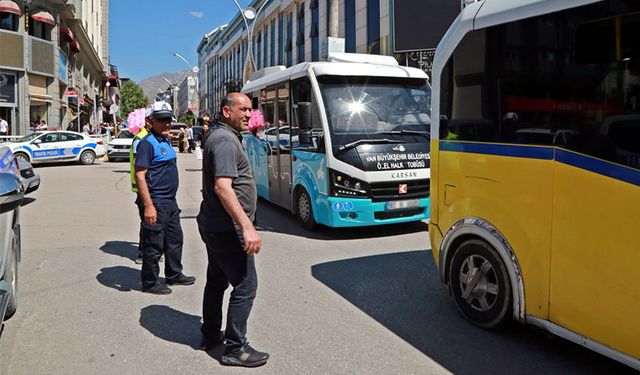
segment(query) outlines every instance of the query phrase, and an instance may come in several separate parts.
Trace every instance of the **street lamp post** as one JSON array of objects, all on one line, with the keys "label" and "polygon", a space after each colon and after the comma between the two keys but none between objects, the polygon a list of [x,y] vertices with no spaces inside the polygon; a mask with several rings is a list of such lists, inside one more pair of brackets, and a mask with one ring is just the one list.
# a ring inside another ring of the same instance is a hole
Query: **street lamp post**
[{"label": "street lamp post", "polygon": [[[197,115],[194,113],[193,109],[188,109],[195,107],[196,98],[198,94],[198,79],[197,74],[199,73],[199,69],[197,66],[193,66],[182,56],[176,52],[172,52],[172,55],[182,60],[189,68],[190,73],[189,74],[193,80],[193,86],[194,90],[192,104],[193,105],[189,106],[189,82],[187,79],[187,110],[192,112],[197,119]],[[199,102],[197,106],[199,108]]]},{"label": "street lamp post", "polygon": [[[253,72],[255,69],[255,60],[253,54],[253,41],[252,43],[254,29],[256,22],[258,16],[269,0],[265,0],[257,11],[252,7],[250,6],[244,9],[240,5],[237,0],[233,0],[237,7],[241,16],[242,16],[247,32],[248,50],[247,57],[245,60],[243,71],[243,85],[248,80],[249,70],[250,68]],[[248,21],[252,21],[250,26]],[[250,67],[247,65],[250,61]]]},{"label": "street lamp post", "polygon": [[[169,83],[169,87],[173,99],[171,104],[173,107],[174,114],[177,120],[178,117],[177,108],[176,102],[177,104],[177,96],[179,88],[178,86],[173,84],[170,80],[165,77],[161,75],[161,76],[165,81]],[[163,99],[166,100],[166,98]]]}]

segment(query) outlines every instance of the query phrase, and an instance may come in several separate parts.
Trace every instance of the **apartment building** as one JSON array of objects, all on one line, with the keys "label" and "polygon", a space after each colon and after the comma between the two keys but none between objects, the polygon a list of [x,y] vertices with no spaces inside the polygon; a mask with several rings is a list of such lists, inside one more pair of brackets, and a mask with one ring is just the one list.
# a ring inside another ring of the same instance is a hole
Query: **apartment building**
[{"label": "apartment building", "polygon": [[102,92],[109,78],[108,35],[108,0],[0,0],[0,113],[10,124],[10,134],[15,135],[27,134],[35,121],[45,121],[50,128],[67,129],[70,124],[96,124],[102,120],[101,98],[107,94]]}]

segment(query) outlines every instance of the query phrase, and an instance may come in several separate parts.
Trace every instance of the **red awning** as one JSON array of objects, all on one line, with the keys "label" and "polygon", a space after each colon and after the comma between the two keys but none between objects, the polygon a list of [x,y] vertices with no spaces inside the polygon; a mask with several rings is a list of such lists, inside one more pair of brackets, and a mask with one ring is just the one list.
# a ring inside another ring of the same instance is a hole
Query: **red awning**
[{"label": "red awning", "polygon": [[51,14],[47,12],[42,10],[35,13],[31,16],[31,18],[37,21],[45,23],[52,25],[55,25],[56,23],[54,18]]},{"label": "red awning", "polygon": [[0,3],[0,12],[3,12],[15,14],[19,16],[21,16],[22,15],[20,7],[14,2],[10,0],[1,0]]},{"label": "red awning", "polygon": [[74,35],[72,31],[67,27],[62,25],[60,25],[60,31],[64,39],[68,42],[73,42],[74,40]]},{"label": "red awning", "polygon": [[78,42],[76,40],[73,41],[69,43],[70,48],[73,52],[78,53],[80,52],[80,47]]},{"label": "red awning", "polygon": [[10,0],[4,0],[0,1],[0,12],[11,13],[16,14],[20,16],[22,15],[22,12],[17,4]]}]

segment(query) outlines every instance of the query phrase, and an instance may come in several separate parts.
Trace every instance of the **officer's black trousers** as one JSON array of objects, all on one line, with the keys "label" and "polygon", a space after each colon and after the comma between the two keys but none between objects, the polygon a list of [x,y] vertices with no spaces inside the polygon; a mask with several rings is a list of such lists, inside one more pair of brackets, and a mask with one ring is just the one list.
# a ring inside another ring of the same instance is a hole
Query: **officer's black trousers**
[{"label": "officer's black trousers", "polygon": [[[183,234],[180,222],[180,211],[176,201],[169,203],[154,203],[157,213],[157,222],[154,224],[148,224],[143,220],[141,223],[143,260],[141,276],[143,289],[152,287],[158,283],[159,271],[159,260],[163,253],[165,256],[165,278],[168,280],[179,277],[182,271],[182,266],[181,261],[183,242]],[[144,209],[141,204],[138,208],[142,210],[141,217],[144,217]]]}]

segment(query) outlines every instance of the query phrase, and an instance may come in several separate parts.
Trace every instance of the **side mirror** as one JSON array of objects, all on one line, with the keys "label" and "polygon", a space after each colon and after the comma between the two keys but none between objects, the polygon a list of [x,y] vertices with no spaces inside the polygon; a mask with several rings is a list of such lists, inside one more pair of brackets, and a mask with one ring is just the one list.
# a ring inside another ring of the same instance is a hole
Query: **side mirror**
[{"label": "side mirror", "polygon": [[302,144],[311,144],[312,142],[312,135],[311,131],[307,130],[303,131],[302,130],[299,134],[299,142]]},{"label": "side mirror", "polygon": [[311,102],[298,102],[297,105],[298,122],[300,130],[307,130],[312,129],[311,108]]},{"label": "side mirror", "polygon": [[38,139],[33,140],[32,143],[35,144],[39,144],[43,141],[42,140],[38,138]]},{"label": "side mirror", "polygon": [[14,175],[10,173],[0,173],[0,214],[11,211],[20,206],[24,195],[24,187],[18,178]]}]

